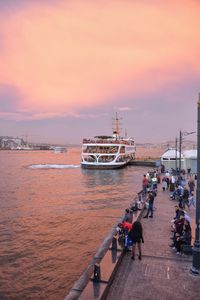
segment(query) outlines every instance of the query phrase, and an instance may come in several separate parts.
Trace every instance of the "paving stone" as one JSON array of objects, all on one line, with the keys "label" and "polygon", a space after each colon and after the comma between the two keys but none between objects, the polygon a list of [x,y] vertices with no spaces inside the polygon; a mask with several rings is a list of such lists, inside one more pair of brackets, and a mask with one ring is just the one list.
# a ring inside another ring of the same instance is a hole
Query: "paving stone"
[{"label": "paving stone", "polygon": [[[125,300],[129,299],[158,300],[181,300],[185,298],[188,300],[200,300],[200,277],[195,277],[190,274],[190,269],[192,265],[192,256],[177,256],[175,252],[169,246],[172,242],[170,239],[171,233],[170,222],[175,214],[174,207],[177,203],[174,201],[170,200],[169,193],[168,191],[162,192],[160,186],[157,197],[155,199],[155,206],[154,217],[151,219],[141,219],[143,225],[144,235],[144,244],[142,244],[142,253],[143,251],[142,261],[138,261],[137,254],[135,261],[131,260],[131,253],[129,252],[125,255],[109,290],[106,300]],[[192,218],[193,226],[195,221],[195,210],[191,208],[189,213]]]}]

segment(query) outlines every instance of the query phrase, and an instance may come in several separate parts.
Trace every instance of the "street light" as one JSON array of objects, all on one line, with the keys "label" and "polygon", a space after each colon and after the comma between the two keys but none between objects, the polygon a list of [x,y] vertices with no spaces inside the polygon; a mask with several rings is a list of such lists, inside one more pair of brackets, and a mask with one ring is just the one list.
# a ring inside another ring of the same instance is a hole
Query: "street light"
[{"label": "street light", "polygon": [[179,142],[179,175],[181,175],[181,158],[182,144],[183,137],[191,134],[195,133],[195,131],[191,132],[182,132],[180,129]]},{"label": "street light", "polygon": [[192,264],[191,273],[195,275],[200,275],[200,242],[199,238],[200,226],[200,95],[199,93],[198,106],[197,126],[197,180],[196,199],[196,210],[195,229],[195,240],[193,248],[193,260]]},{"label": "street light", "polygon": [[175,172],[176,170],[175,175],[177,175],[178,174],[177,169],[178,171],[177,162],[177,149],[178,139],[176,136],[175,143]]}]

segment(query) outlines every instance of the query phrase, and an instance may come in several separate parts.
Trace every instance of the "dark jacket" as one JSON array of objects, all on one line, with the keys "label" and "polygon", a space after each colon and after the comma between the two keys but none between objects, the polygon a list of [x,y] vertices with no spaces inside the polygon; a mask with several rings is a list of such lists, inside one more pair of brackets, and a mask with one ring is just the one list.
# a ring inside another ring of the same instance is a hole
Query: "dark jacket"
[{"label": "dark jacket", "polygon": [[189,197],[189,191],[186,189],[184,189],[183,196],[184,199],[188,199]]},{"label": "dark jacket", "polygon": [[143,244],[144,242],[143,236],[142,232],[137,231],[133,228],[135,227],[133,225],[132,228],[130,231],[128,235],[130,239],[131,239],[133,243],[137,243],[135,242],[140,243],[142,241]]},{"label": "dark jacket", "polygon": [[186,226],[185,229],[180,237],[180,240],[185,243],[189,245],[191,245],[192,236],[191,233],[191,228],[188,226]]},{"label": "dark jacket", "polygon": [[153,207],[154,200],[154,196],[152,192],[150,194],[149,192],[148,199],[149,205],[150,203]]},{"label": "dark jacket", "polygon": [[175,229],[176,233],[178,233],[180,236],[182,234],[184,222],[184,218],[182,218],[177,220],[176,220],[174,224],[175,225]]}]

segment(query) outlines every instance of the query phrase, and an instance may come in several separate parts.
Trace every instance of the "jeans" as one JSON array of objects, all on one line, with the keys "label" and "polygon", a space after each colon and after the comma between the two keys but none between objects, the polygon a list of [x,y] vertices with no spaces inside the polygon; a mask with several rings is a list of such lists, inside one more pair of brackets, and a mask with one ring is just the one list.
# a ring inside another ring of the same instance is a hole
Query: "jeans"
[{"label": "jeans", "polygon": [[151,213],[150,217],[153,217],[153,204],[149,203],[148,209],[147,211],[147,215],[146,215],[148,218],[149,214],[150,213]]}]

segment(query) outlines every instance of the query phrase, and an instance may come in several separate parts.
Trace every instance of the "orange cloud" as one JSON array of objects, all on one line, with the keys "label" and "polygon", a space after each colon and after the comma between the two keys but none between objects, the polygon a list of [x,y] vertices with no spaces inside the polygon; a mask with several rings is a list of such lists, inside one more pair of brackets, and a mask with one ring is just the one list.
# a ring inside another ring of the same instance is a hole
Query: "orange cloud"
[{"label": "orange cloud", "polygon": [[169,1],[161,4],[161,1],[96,1],[60,1],[58,6],[32,2],[9,15],[0,12],[0,34],[3,38],[3,46],[0,51],[0,82],[17,87],[23,95],[23,99],[19,102],[19,108],[32,111],[32,118],[51,117],[58,115],[73,114],[80,108],[115,102],[115,99],[123,98],[129,96],[134,97],[155,91],[177,81],[183,76],[199,76],[200,70],[199,54],[200,50],[200,36],[198,32],[200,25],[199,13],[200,4],[196,1]]}]

